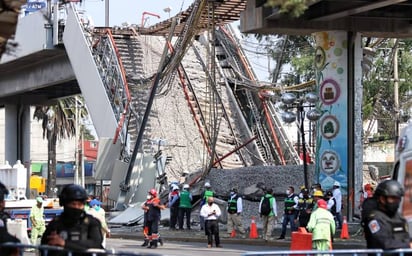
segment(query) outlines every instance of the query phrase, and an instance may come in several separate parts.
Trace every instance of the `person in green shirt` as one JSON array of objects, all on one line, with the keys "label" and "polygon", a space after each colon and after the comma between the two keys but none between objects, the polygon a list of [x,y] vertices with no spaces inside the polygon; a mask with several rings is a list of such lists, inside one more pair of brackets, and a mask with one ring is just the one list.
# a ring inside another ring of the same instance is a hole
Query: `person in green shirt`
[{"label": "person in green shirt", "polygon": [[38,196],[36,199],[36,205],[35,205],[31,208],[30,215],[30,220],[32,224],[31,235],[31,241],[32,245],[34,245],[38,244],[37,242],[38,238],[42,236],[46,229],[44,215],[43,201],[42,197]]},{"label": "person in green shirt", "polygon": [[186,215],[186,224],[187,230],[191,230],[191,220],[192,200],[192,195],[189,190],[190,186],[187,184],[183,184],[183,189],[180,193],[180,199],[178,213],[178,222],[179,230],[183,230],[184,218]]}]

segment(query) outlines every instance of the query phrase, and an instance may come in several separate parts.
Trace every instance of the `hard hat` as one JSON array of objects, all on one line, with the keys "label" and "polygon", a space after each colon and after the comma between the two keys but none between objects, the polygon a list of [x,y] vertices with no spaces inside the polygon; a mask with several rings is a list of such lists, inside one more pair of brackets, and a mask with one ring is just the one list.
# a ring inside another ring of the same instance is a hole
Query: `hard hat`
[{"label": "hard hat", "polygon": [[174,191],[175,190],[179,190],[179,187],[175,184],[172,185],[172,190]]},{"label": "hard hat", "polygon": [[321,199],[317,201],[317,206],[320,208],[327,209],[327,202],[325,200]]},{"label": "hard hat", "polygon": [[41,196],[37,196],[39,197],[36,197],[36,202],[41,203],[43,203],[43,198]]},{"label": "hard hat", "polygon": [[335,181],[333,185],[334,186],[340,187],[340,183],[337,181]]},{"label": "hard hat", "polygon": [[301,185],[303,186],[300,186],[300,190],[302,191],[302,190],[306,189],[305,185]]},{"label": "hard hat", "polygon": [[368,183],[364,185],[364,189],[367,190],[371,190],[372,188],[371,184]]},{"label": "hard hat", "polygon": [[208,188],[212,187],[211,186],[209,182],[205,182],[204,187]]},{"label": "hard hat", "polygon": [[190,188],[189,184],[184,184],[183,187],[183,189],[189,189]]},{"label": "hard hat", "polygon": [[323,197],[323,192],[319,190],[316,190],[313,195],[314,196]]},{"label": "hard hat", "polygon": [[400,183],[395,180],[386,180],[380,183],[379,183],[376,189],[375,194],[377,196],[389,196],[400,197],[404,196],[404,190],[401,185]]},{"label": "hard hat", "polygon": [[328,196],[332,197],[333,195],[332,191],[327,191],[326,194],[326,196]]},{"label": "hard hat", "polygon": [[74,184],[69,184],[64,187],[61,192],[59,196],[59,202],[60,206],[64,206],[65,205],[69,202],[76,201],[80,201],[85,202],[88,197],[85,189],[82,187],[78,185]]},{"label": "hard hat", "polygon": [[153,196],[156,197],[157,196],[157,192],[156,189],[153,188],[149,190],[148,193]]},{"label": "hard hat", "polygon": [[102,202],[98,201],[100,200],[94,199],[88,204],[92,207],[96,205],[102,205]]}]

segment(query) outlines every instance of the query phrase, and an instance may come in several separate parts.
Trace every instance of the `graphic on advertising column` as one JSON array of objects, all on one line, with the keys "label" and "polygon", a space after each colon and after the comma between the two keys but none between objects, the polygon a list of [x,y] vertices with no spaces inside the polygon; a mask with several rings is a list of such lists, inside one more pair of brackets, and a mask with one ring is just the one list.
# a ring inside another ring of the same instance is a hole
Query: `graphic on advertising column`
[{"label": "graphic on advertising column", "polygon": [[320,32],[314,33],[316,44],[315,59],[314,59],[316,70],[316,79],[320,103],[317,107],[324,113],[317,125],[316,158],[315,178],[325,189],[331,189],[334,182],[337,181],[341,183],[342,194],[347,194],[348,169],[348,158],[347,154],[348,142],[348,117],[347,113],[348,109],[347,82],[347,33],[342,31],[332,31],[330,32]]},{"label": "graphic on advertising column", "polygon": [[328,150],[324,151],[321,157],[321,167],[323,172],[329,175],[331,175],[335,173],[338,169],[340,166],[340,160],[338,155],[335,151],[331,150]]},{"label": "graphic on advertising column", "polygon": [[320,87],[320,97],[324,105],[330,105],[334,103],[339,99],[340,95],[340,87],[338,83],[333,79],[330,78],[323,81]]},{"label": "graphic on advertising column", "polygon": [[330,115],[326,115],[326,116],[322,118],[320,126],[321,130],[322,136],[327,139],[332,139],[336,137],[339,132],[339,123],[338,119],[334,116]]}]

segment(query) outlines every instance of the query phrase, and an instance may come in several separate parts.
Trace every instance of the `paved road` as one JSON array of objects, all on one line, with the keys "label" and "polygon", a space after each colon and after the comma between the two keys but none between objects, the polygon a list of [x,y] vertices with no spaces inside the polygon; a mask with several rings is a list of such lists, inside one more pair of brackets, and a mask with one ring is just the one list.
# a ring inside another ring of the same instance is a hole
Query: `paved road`
[{"label": "paved road", "polygon": [[196,242],[187,242],[165,241],[164,245],[160,246],[156,249],[150,249],[140,246],[142,242],[141,240],[137,240],[110,238],[107,242],[107,249],[114,249],[117,251],[139,253],[153,253],[161,255],[180,256],[213,256],[217,255],[234,256],[238,256],[250,251],[269,251],[287,249],[287,248],[264,246],[257,246],[242,244],[222,244],[224,248],[206,248],[206,240],[204,243]]}]

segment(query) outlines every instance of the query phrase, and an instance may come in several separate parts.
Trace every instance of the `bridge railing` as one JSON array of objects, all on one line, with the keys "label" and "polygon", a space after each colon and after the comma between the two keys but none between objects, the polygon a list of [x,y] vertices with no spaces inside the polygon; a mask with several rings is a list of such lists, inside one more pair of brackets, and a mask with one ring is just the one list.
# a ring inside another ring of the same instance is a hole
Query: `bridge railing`
[{"label": "bridge railing", "polygon": [[325,255],[326,256],[334,255],[344,256],[348,255],[349,256],[361,256],[366,255],[370,256],[372,255],[381,256],[386,255],[397,256],[412,255],[412,249],[383,250],[379,249],[340,249],[338,250],[321,251],[313,250],[287,250],[267,251],[263,251],[247,252],[241,255],[244,256],[274,256],[293,255],[306,256],[310,256],[314,255],[319,256]]},{"label": "bridge railing", "polygon": [[113,249],[109,250],[101,249],[91,249],[84,251],[73,251],[67,250],[61,247],[53,246],[41,245],[37,246],[29,245],[18,243],[4,243],[0,245],[0,255],[9,256],[30,256],[34,255],[49,256],[59,255],[70,256],[79,256],[77,255],[86,256],[139,256],[143,255],[148,256],[159,256],[159,254],[146,253],[139,253],[116,251]]}]

